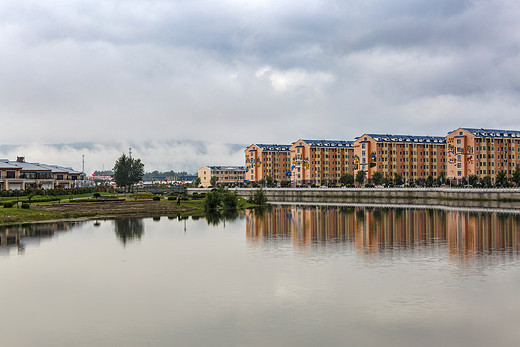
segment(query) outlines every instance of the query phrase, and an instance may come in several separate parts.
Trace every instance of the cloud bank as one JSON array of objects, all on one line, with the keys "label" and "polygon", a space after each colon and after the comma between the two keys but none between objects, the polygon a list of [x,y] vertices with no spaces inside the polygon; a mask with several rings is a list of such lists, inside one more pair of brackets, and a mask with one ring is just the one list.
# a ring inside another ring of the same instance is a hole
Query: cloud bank
[{"label": "cloud bank", "polygon": [[[190,157],[174,150],[167,152],[168,143],[182,144],[197,141],[210,144],[239,143],[265,142],[288,143],[298,138],[350,139],[365,132],[399,133],[441,135],[460,126],[520,129],[518,114],[520,103],[520,3],[512,0],[438,0],[353,1],[311,0],[260,1],[218,0],[167,1],[157,0],[116,1],[56,0],[5,0],[0,3],[0,112],[2,143],[33,148],[28,143],[118,143],[123,149],[127,142],[142,146],[143,154],[159,157],[188,168],[210,163],[192,161],[210,159],[203,156]],[[88,154],[97,157],[96,165],[109,160],[112,154],[100,149]],[[53,158],[44,147],[29,150],[48,163]],[[235,155],[220,157],[227,164],[237,164]]]}]

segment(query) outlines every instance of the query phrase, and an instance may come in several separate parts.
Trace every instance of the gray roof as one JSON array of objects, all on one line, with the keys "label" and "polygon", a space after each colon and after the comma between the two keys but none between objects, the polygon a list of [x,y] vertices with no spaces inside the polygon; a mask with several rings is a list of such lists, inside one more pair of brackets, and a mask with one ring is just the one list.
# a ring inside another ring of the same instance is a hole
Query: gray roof
[{"label": "gray roof", "polygon": [[41,167],[38,163],[19,162],[17,161],[9,161],[9,164],[18,167],[23,171],[32,171],[30,172],[37,171],[51,171],[50,169]]},{"label": "gray roof", "polygon": [[61,173],[78,174],[82,173],[70,168],[56,165],[52,165],[36,163],[22,162],[14,161],[10,161],[7,159],[0,159],[0,168],[4,169],[8,169],[26,171],[34,172],[35,171],[44,172]]},{"label": "gray roof", "polygon": [[36,165],[45,169],[49,170],[54,173],[62,173],[77,174],[81,174],[81,172],[76,171],[71,168],[64,167],[56,165],[38,164],[36,164]]},{"label": "gray roof", "polygon": [[16,170],[20,170],[20,168],[15,166],[11,165],[7,159],[0,159],[0,169],[7,169]]}]

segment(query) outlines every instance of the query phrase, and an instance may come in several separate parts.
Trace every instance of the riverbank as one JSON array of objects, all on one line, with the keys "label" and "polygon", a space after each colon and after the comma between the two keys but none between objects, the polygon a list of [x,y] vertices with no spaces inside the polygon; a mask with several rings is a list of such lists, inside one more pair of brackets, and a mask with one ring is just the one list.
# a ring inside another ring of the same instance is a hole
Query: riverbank
[{"label": "riverbank", "polygon": [[[501,208],[520,208],[520,188],[496,188],[490,189],[458,188],[265,188],[264,191],[269,203],[282,202],[296,203],[301,202],[310,203],[314,202],[319,203],[380,203],[398,205],[411,205],[415,204],[428,205],[439,205],[452,207]],[[239,196],[246,198],[258,188],[237,188],[236,191]],[[210,190],[206,188],[189,188],[188,193],[204,193]]]},{"label": "riverbank", "polygon": [[30,209],[8,208],[0,208],[0,225],[8,225],[31,222],[63,219],[126,218],[138,218],[155,217],[175,215],[187,216],[203,214],[203,204],[202,200],[181,201],[181,206],[177,205],[175,201],[161,200],[162,201],[146,200],[129,200],[123,199],[115,201],[100,201],[92,199],[73,203],[61,203],[39,204],[31,205]]}]

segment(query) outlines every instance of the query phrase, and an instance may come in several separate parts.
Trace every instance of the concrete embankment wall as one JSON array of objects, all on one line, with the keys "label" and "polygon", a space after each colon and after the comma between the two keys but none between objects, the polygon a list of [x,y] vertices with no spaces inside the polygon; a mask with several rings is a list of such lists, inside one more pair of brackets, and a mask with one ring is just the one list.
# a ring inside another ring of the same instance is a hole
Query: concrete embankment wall
[{"label": "concrete embankment wall", "polygon": [[[516,208],[520,208],[520,188],[488,189],[458,188],[264,188],[265,192],[269,202],[274,202],[337,203],[348,203],[352,202],[363,203],[377,203],[403,205],[415,204],[471,207]],[[246,198],[257,188],[236,188],[237,195]],[[207,192],[211,189],[197,188],[189,188],[188,194]]]}]

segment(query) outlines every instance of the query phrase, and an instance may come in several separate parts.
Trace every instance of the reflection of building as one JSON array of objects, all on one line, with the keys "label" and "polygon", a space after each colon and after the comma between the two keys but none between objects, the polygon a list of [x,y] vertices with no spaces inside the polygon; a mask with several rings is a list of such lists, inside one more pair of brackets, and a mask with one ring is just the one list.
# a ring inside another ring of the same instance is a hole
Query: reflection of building
[{"label": "reflection of building", "polygon": [[24,190],[29,187],[37,189],[73,188],[78,186],[78,182],[84,179],[83,174],[72,169],[55,165],[51,165],[35,163],[26,163],[24,157],[18,157],[17,161],[10,161],[6,159],[0,159],[0,190]]},{"label": "reflection of building", "polygon": [[234,186],[240,183],[243,183],[245,179],[245,167],[241,166],[202,166],[198,171],[198,176],[201,181],[201,186],[205,188],[211,186],[211,179],[215,176],[217,180],[217,184],[227,186]]},{"label": "reflection of building", "polygon": [[264,144],[253,144],[245,150],[246,181],[257,182],[270,176],[274,181],[282,181],[291,179],[287,175],[290,168],[290,145]]},{"label": "reflection of building", "polygon": [[404,209],[348,207],[275,206],[271,212],[259,217],[249,211],[246,226],[248,239],[258,241],[282,237],[289,239],[297,247],[307,247],[316,243],[351,243],[359,250],[365,253],[407,251],[418,249],[443,249],[453,255],[472,256],[476,254],[503,251],[520,252],[520,220],[517,216],[493,213],[474,213],[428,209]]},{"label": "reflection of building", "polygon": [[0,228],[0,253],[9,253],[10,247],[17,246],[19,252],[23,252],[25,245],[32,244],[39,244],[40,240],[46,238],[50,238],[54,236],[56,232],[68,231],[73,226],[79,224],[76,222],[57,222],[53,223],[30,224],[26,225]]}]

